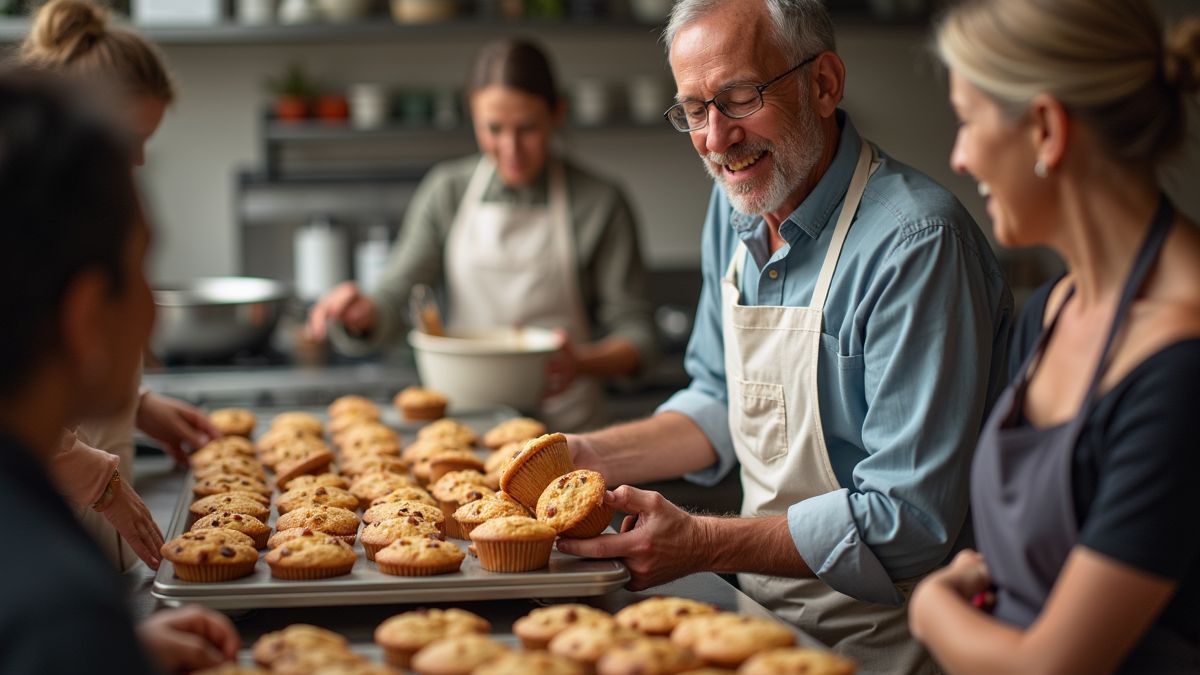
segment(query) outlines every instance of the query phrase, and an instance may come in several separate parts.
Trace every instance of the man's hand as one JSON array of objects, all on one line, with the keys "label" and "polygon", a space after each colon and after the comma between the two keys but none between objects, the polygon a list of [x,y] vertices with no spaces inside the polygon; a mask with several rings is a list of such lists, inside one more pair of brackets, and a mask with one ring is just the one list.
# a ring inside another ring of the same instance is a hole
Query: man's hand
[{"label": "man's hand", "polygon": [[195,450],[221,435],[220,431],[213,425],[203,411],[185,402],[151,392],[142,395],[138,408],[136,424],[139,429],[161,443],[178,465],[185,467],[188,463],[188,454],[185,445]]},{"label": "man's hand", "polygon": [[310,309],[307,325],[307,330],[310,337],[320,340],[327,336],[327,322],[332,321],[339,321],[352,333],[366,333],[372,331],[378,319],[377,309],[373,301],[363,293],[354,282],[343,282],[332,289]]},{"label": "man's hand", "polygon": [[146,651],[154,657],[165,672],[169,673],[186,672],[214,666],[234,660],[240,647],[240,640],[231,620],[219,613],[199,606],[191,605],[182,608],[162,610],[143,620],[137,627],[138,637]]},{"label": "man's hand", "polygon": [[126,480],[118,480],[114,485],[113,498],[100,511],[139,557],[152,569],[157,570],[161,559],[160,550],[163,544],[163,536],[148,508]]},{"label": "man's hand", "polygon": [[611,484],[605,465],[600,455],[587,437],[574,434],[565,434],[572,460],[577,468],[592,470],[601,474]]},{"label": "man's hand", "polygon": [[708,533],[703,521],[675,506],[658,493],[620,485],[616,490],[606,492],[605,502],[616,510],[627,513],[619,535],[604,535],[586,540],[560,539],[557,546],[561,552],[591,558],[621,558],[632,574],[627,589],[636,591],[659,585],[708,568],[703,554],[711,549],[707,542]]}]

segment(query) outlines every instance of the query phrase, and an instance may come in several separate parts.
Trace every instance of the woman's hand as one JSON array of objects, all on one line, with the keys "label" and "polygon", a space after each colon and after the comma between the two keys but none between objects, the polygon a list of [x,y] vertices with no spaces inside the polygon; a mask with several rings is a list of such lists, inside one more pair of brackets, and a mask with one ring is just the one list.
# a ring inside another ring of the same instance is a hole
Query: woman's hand
[{"label": "woman's hand", "polygon": [[566,390],[580,373],[580,360],[575,352],[565,331],[559,329],[555,331],[560,344],[559,351],[555,352],[549,359],[546,366],[544,396],[551,396],[561,393]]},{"label": "woman's hand", "polygon": [[98,511],[108,520],[138,556],[142,560],[153,570],[157,570],[161,560],[161,548],[163,544],[163,536],[148,508],[126,480],[118,480],[113,483],[113,495],[106,505],[98,507]]},{"label": "woman's hand", "polygon": [[188,454],[184,447],[188,446],[193,450],[200,448],[211,440],[221,436],[221,432],[213,425],[203,411],[185,402],[151,392],[142,395],[138,408],[136,423],[138,428],[161,443],[178,465],[185,467],[188,463]]},{"label": "woman's hand", "polygon": [[354,282],[343,282],[332,289],[310,309],[307,325],[308,334],[313,338],[319,340],[327,337],[327,322],[332,321],[339,321],[352,333],[362,334],[370,332],[376,325],[378,318],[377,309],[374,302],[362,292]]},{"label": "woman's hand", "polygon": [[929,575],[927,582],[940,583],[949,587],[966,600],[971,600],[980,594],[987,592],[991,586],[991,581],[983,556],[974,550],[966,549],[957,554],[950,565]]},{"label": "woman's hand", "polygon": [[235,659],[240,645],[238,634],[231,621],[220,613],[194,605],[190,605],[177,609],[169,609],[156,612],[139,623],[136,630],[139,639],[146,651],[154,657],[166,673],[187,672],[212,667]]},{"label": "woman's hand", "polygon": [[[944,619],[947,609],[954,607],[966,608],[969,603],[980,609],[985,609],[982,602],[976,599],[991,596],[991,582],[983,556],[974,550],[967,549],[960,552],[949,565],[930,574],[917,585],[910,600],[909,613],[909,625],[913,636],[920,641],[925,642],[935,620]],[[994,604],[993,597],[989,604]]]}]

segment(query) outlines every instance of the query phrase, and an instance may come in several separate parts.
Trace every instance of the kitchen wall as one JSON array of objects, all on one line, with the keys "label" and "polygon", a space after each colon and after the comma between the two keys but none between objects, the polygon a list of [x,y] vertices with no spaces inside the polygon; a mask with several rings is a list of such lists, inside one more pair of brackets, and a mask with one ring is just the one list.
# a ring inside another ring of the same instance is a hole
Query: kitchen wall
[{"label": "kitchen wall", "polygon": [[[292,62],[302,63],[318,80],[337,85],[366,80],[394,84],[441,86],[460,83],[477,45],[499,33],[479,28],[459,31],[439,30],[398,41],[361,43],[240,45],[169,45],[163,48],[183,94],[149,147],[147,163],[141,174],[160,233],[152,272],[157,280],[176,280],[205,275],[237,273],[240,256],[234,216],[234,171],[260,165],[259,115],[266,98],[262,83]],[[926,54],[927,28],[920,26],[886,26],[860,23],[839,26],[840,50],[849,70],[846,103],[861,131],[892,154],[920,168],[952,189],[986,228],[986,220],[972,180],[953,175],[946,164],[956,126],[945,98],[944,80]],[[686,137],[665,127],[659,130],[571,131],[565,141],[576,158],[624,184],[641,219],[644,247],[651,266],[663,267],[696,265],[699,257],[698,234],[710,185]],[[621,82],[636,74],[658,73],[670,77],[655,34],[634,29],[591,31],[548,28],[535,35],[554,55],[562,81],[593,75]],[[1194,189],[1200,166],[1200,135],[1193,133],[1187,161],[1169,172],[1169,184],[1183,210],[1200,216],[1200,190]]]}]

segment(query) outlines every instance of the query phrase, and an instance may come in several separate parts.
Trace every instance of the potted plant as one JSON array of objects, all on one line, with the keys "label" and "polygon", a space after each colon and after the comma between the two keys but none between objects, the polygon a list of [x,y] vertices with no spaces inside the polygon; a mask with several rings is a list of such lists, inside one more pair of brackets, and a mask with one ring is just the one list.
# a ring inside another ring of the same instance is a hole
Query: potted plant
[{"label": "potted plant", "polygon": [[315,94],[315,87],[301,66],[293,64],[287,68],[282,77],[269,80],[267,84],[269,89],[275,97],[273,105],[276,118],[280,120],[291,121],[303,120],[308,117],[310,102]]}]

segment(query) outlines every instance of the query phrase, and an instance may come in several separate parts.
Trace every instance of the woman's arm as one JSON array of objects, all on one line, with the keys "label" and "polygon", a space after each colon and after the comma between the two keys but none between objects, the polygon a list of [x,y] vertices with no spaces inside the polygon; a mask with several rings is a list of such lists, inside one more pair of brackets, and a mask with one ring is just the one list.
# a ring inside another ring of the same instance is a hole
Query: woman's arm
[{"label": "woman's arm", "polygon": [[1099,674],[1115,671],[1165,607],[1178,586],[1176,582],[1141,571],[1079,545],[1072,551],[1037,621],[1024,631],[995,619],[971,605],[971,598],[989,584],[983,561],[973,552],[963,552],[950,566],[930,575],[915,591],[911,602],[909,620],[914,637],[924,643],[947,673],[1000,674],[1080,673]]}]

